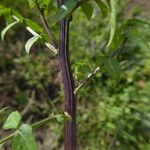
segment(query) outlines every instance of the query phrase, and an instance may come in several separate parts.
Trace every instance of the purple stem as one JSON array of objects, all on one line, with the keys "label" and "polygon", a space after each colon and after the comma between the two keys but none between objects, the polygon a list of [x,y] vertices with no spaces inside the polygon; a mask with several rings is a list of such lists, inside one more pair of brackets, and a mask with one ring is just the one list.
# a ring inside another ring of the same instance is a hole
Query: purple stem
[{"label": "purple stem", "polygon": [[[65,124],[65,130],[64,149],[67,150],[76,150],[76,98],[74,94],[74,90],[75,86],[74,85],[74,81],[71,69],[70,59],[69,54],[69,22],[67,19],[63,19],[62,21],[61,19],[60,30],[60,38],[59,45],[60,57],[61,69],[63,81],[65,98],[65,111],[70,114],[70,115],[72,119],[71,121],[67,121]],[[63,0],[58,0],[58,5],[59,7],[63,4]]]}]

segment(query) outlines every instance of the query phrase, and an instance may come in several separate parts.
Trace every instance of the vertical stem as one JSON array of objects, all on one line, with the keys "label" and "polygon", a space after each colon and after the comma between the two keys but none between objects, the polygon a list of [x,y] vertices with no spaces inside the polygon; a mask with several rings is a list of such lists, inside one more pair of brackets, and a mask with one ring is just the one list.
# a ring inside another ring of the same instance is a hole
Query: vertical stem
[{"label": "vertical stem", "polygon": [[[69,23],[70,21],[66,19],[64,19],[61,21],[60,30],[60,39],[59,43],[60,57],[61,69],[63,81],[65,98],[65,111],[69,113],[72,118],[72,120],[65,123],[65,130],[64,149],[67,150],[76,150],[76,99],[74,93],[74,82],[72,74],[70,61],[69,52]],[[60,6],[63,4],[63,0],[58,0],[58,6]]]}]

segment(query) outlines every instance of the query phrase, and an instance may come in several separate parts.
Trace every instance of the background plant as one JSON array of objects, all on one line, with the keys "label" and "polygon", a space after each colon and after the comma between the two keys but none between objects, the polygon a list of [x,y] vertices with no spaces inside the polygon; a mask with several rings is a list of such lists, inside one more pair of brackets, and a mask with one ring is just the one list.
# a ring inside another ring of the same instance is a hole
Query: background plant
[{"label": "background plant", "polygon": [[[136,131],[144,130],[150,127],[143,125],[138,128],[137,124],[143,124],[143,118],[146,118],[146,125],[148,120],[148,119],[142,115],[142,120],[136,117],[143,114],[147,116],[149,112],[148,108],[145,107],[147,103],[144,99],[148,99],[149,97],[145,92],[149,87],[142,83],[148,83],[148,49],[146,45],[149,43],[146,40],[146,44],[141,44],[141,42],[137,42],[137,38],[131,38],[139,35],[141,40],[141,34],[138,33],[140,28],[140,32],[144,33],[142,39],[146,39],[149,37],[148,33],[149,29],[148,25],[144,25],[145,27],[143,29],[143,24],[137,28],[136,24],[132,24],[133,26],[132,30],[132,34],[128,35],[128,32],[124,34],[130,36],[128,41],[126,44],[124,49],[129,49],[124,51],[119,57],[120,62],[121,60],[121,65],[126,75],[122,75],[118,86],[115,82],[108,78],[106,74],[104,76],[103,72],[96,75],[96,76],[85,88],[80,90],[79,97],[79,122],[79,128],[81,129],[78,134],[79,134],[79,145],[82,145],[81,149],[98,149],[100,146],[106,149],[107,145],[115,145],[119,148],[126,149],[126,145],[129,145],[129,149],[148,149],[148,134],[142,134],[142,138],[136,135]],[[85,37],[72,32],[72,47],[71,56],[74,64],[73,67],[75,70],[75,76],[79,83],[87,77],[89,73],[93,71],[93,69],[99,65],[101,59],[103,59],[104,51],[103,45],[105,46],[108,42],[108,36],[104,33],[100,40],[99,36],[101,35],[100,33],[104,30],[109,33],[108,29],[105,25],[104,21],[100,27],[99,23],[98,21],[98,25],[93,26],[84,19],[82,18],[85,16],[80,13],[81,22],[81,26],[76,23],[72,23],[72,29],[76,28],[80,29],[81,33],[86,34],[81,27],[86,24],[87,31],[91,31],[91,39],[89,33],[87,36],[87,41]],[[104,50],[106,51],[111,53],[111,51],[120,47],[119,41],[114,41],[109,49]],[[20,91],[25,91],[26,98],[30,97],[31,85],[25,87]],[[9,65],[14,63],[10,57],[9,60],[9,64],[5,65],[10,67],[10,70],[4,69],[13,74],[13,69]],[[132,103],[140,108],[144,108],[144,112],[140,112],[141,109],[131,109],[130,106]],[[141,101],[134,101],[134,98],[138,100],[139,96],[137,93],[140,93],[141,97]],[[118,29],[122,24],[122,18],[120,18],[120,25],[118,25]],[[127,118],[124,118],[122,124],[121,121],[122,116],[127,116]],[[54,129],[58,136],[58,129],[53,127]],[[133,117],[135,120],[134,124],[130,119]],[[125,125],[133,123],[130,128]],[[102,54],[98,55],[100,50],[98,49],[102,49]],[[30,58],[29,59],[38,57],[37,54]],[[86,123],[85,128],[82,128],[84,122]],[[35,100],[41,99],[37,95]],[[76,12],[76,15],[79,20],[79,14]],[[79,42],[82,37],[83,44]],[[122,107],[122,102],[127,101]],[[35,83],[34,87],[39,88]],[[145,70],[139,74],[141,72],[137,70]],[[91,21],[95,22],[94,17]],[[81,44],[78,47],[76,43]],[[38,60],[36,65],[40,64]],[[15,89],[14,93],[19,91]],[[88,136],[85,141],[85,135]],[[113,144],[113,137],[114,137],[115,141]],[[96,10],[95,14],[100,11]],[[144,91],[143,95],[140,91]],[[33,77],[28,79],[33,80]],[[129,78],[125,79],[127,75]],[[55,102],[60,105],[58,101]],[[118,129],[121,128],[123,132]],[[72,20],[75,22],[77,19]],[[143,85],[144,89],[140,86]],[[57,93],[60,94],[60,98],[62,93]],[[128,118],[131,114],[132,117]],[[119,131],[116,131],[116,127],[117,128]],[[78,51],[80,48],[80,54]],[[23,64],[27,66],[27,63]],[[8,89],[11,89],[10,85]],[[91,93],[88,96],[87,93]],[[124,114],[128,112],[128,115]],[[114,116],[110,116],[111,113]],[[135,49],[137,53],[135,54]],[[137,63],[139,61],[137,68]],[[143,76],[141,81],[141,76]],[[129,109],[125,111],[128,107]],[[118,123],[120,127],[118,128]],[[135,140],[134,137],[137,136]],[[41,109],[46,106],[43,106]],[[17,46],[19,47],[19,43]],[[81,123],[82,127],[80,127]],[[93,126],[95,127],[93,130]],[[94,46],[99,45],[96,47]]]}]

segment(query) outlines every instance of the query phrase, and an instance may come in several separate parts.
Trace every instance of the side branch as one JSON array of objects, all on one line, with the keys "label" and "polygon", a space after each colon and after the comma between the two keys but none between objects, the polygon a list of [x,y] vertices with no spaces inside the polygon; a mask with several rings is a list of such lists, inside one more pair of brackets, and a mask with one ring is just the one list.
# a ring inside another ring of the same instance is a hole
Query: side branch
[{"label": "side branch", "polygon": [[[53,119],[57,119],[57,116],[61,114],[55,115],[53,114],[48,117],[42,120],[35,123],[31,124],[32,129],[36,129],[47,124]],[[0,140],[0,145],[6,142],[14,137],[17,133],[16,131],[7,136],[1,139]],[[61,115],[67,120],[70,120],[71,118],[69,114],[65,112],[63,112],[65,113]]]},{"label": "side branch", "polygon": [[57,50],[58,48],[58,44],[56,39],[53,33],[52,32],[50,27],[43,13],[42,15],[41,13],[40,17],[44,27],[52,42],[52,44]]},{"label": "side branch", "polygon": [[[100,67],[98,67],[95,69],[94,70],[92,73],[90,73],[88,77],[77,86],[74,92],[74,94],[78,94],[77,93],[80,89],[81,88],[87,84],[100,70]],[[111,54],[111,58],[118,56],[123,50],[128,39],[126,36],[123,40],[123,42],[119,49],[115,51]]]},{"label": "side branch", "polygon": [[78,94],[77,93],[80,89],[81,88],[87,84],[100,70],[100,67],[96,67],[98,68],[94,69],[94,71],[90,74],[88,76],[84,81],[80,83],[76,89],[75,88],[74,94]]},{"label": "side branch", "polygon": [[41,21],[49,37],[51,41],[51,43],[57,50],[58,48],[58,43],[55,37],[55,36],[52,31],[51,28],[48,23],[47,19],[46,19],[44,14],[42,10],[41,11],[39,4],[38,6],[37,0],[36,1],[35,0],[36,4],[38,10],[40,14]]}]

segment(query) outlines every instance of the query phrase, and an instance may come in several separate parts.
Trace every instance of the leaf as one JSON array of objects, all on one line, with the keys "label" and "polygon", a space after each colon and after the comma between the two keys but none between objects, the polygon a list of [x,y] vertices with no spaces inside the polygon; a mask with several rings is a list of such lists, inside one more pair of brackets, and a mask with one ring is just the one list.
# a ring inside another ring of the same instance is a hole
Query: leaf
[{"label": "leaf", "polygon": [[84,2],[81,6],[81,8],[83,12],[87,17],[90,21],[91,18],[93,13],[93,8],[91,4],[87,2],[85,4]]},{"label": "leaf", "polygon": [[41,0],[42,9],[43,9],[45,10],[43,11],[48,10],[48,8],[51,2],[51,0]]},{"label": "leaf", "polygon": [[12,16],[16,21],[20,20],[21,24],[22,22],[27,28],[27,26],[34,30],[34,31],[42,33],[43,32],[43,28],[37,24],[37,23],[32,21],[29,19],[24,17],[17,11],[13,9],[9,9],[0,5],[0,12],[2,8],[3,9],[6,9],[10,16]]},{"label": "leaf", "polygon": [[28,124],[25,124],[21,125],[18,131],[18,134],[13,138],[12,149],[13,150],[36,150],[38,149],[36,141],[33,135],[31,126],[27,125]]},{"label": "leaf", "polygon": [[63,114],[60,114],[56,115],[56,120],[60,123],[64,123],[65,119],[64,115]]},{"label": "leaf", "polygon": [[13,9],[11,9],[11,15],[14,17],[12,18],[17,17],[18,19],[19,20],[22,22],[23,22],[24,17],[17,11]]},{"label": "leaf", "polygon": [[6,34],[8,30],[21,21],[18,21],[20,20],[10,23],[8,26],[5,26],[7,27],[3,29],[1,33],[1,36],[3,42],[4,40],[5,34]]},{"label": "leaf", "polygon": [[41,32],[39,33],[43,32],[43,28],[42,28],[36,23],[26,18],[24,18],[23,21],[25,25],[30,27],[32,29],[37,32]]},{"label": "leaf", "polygon": [[107,7],[104,3],[103,1],[99,0],[95,0],[95,1],[99,7],[102,13],[103,17],[106,17],[108,12],[108,8]]},{"label": "leaf", "polygon": [[17,11],[13,9],[8,8],[1,5],[0,6],[0,15],[6,15],[15,16],[19,18],[19,20],[22,20],[23,18],[23,16]]},{"label": "leaf", "polygon": [[49,42],[50,41],[50,37],[46,34],[44,33],[42,33],[40,34],[43,40]]},{"label": "leaf", "polygon": [[29,6],[30,8],[34,8],[36,4],[35,1],[36,0],[28,0]]},{"label": "leaf", "polygon": [[147,42],[137,37],[133,37],[135,36],[131,37],[131,39],[136,41],[136,42],[141,44],[146,47],[146,48],[150,50],[150,45],[147,43],[145,43]]},{"label": "leaf", "polygon": [[116,0],[110,0],[111,11],[110,14],[110,21],[109,19],[110,25],[110,34],[109,41],[107,45],[107,46],[111,46],[110,45],[112,42],[115,34],[116,26]]},{"label": "leaf", "polygon": [[150,22],[145,21],[140,19],[130,19],[126,21],[128,25],[137,25],[144,24],[150,26]]},{"label": "leaf", "polygon": [[3,7],[5,6],[0,5],[0,16],[3,15],[7,14],[11,12],[11,9],[7,8]]},{"label": "leaf", "polygon": [[32,46],[40,37],[41,36],[34,36],[28,40],[25,45],[25,49],[27,53],[29,53]]},{"label": "leaf", "polygon": [[104,68],[107,73],[112,77],[117,80],[119,80],[120,74],[121,73],[120,66],[117,60],[112,58],[105,58],[104,61]]},{"label": "leaf", "polygon": [[41,0],[42,5],[46,5],[46,6],[52,1],[50,0]]},{"label": "leaf", "polygon": [[135,137],[124,130],[120,130],[120,134],[122,134],[123,138],[126,140],[134,142],[137,142]]},{"label": "leaf", "polygon": [[64,18],[70,13],[73,11],[76,6],[78,2],[78,0],[69,0],[65,1],[65,2],[60,8],[56,17],[56,20],[59,21]]},{"label": "leaf", "polygon": [[5,130],[10,129],[17,129],[18,126],[20,122],[22,117],[21,116],[19,112],[17,111],[13,112],[8,116],[8,117],[4,125],[3,126],[4,131]]},{"label": "leaf", "polygon": [[72,120],[72,119],[69,113],[68,112],[64,112],[64,113],[66,120]]},{"label": "leaf", "polygon": [[107,128],[110,129],[114,129],[112,130],[116,129],[115,124],[114,124],[110,122],[109,121],[106,125]]}]

